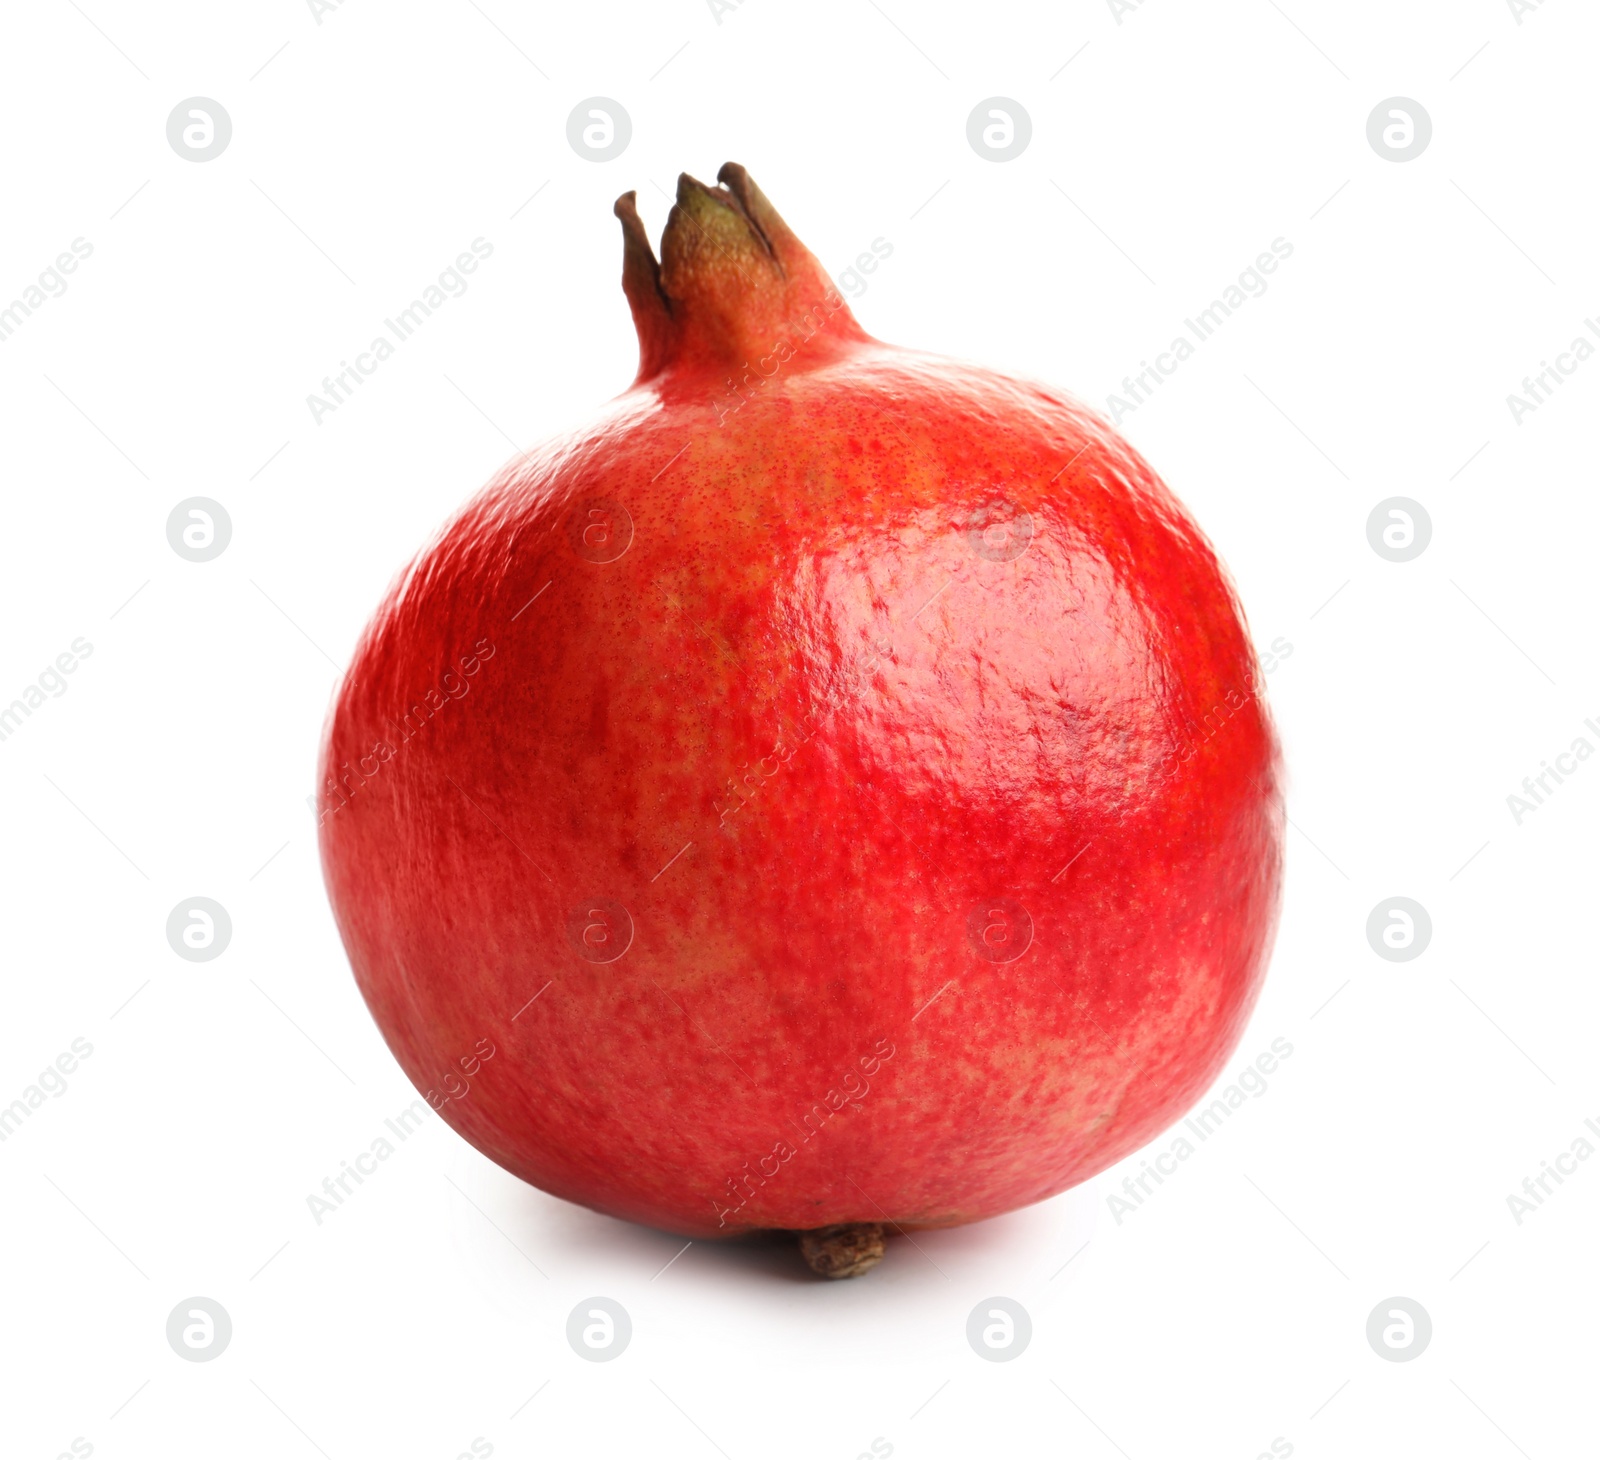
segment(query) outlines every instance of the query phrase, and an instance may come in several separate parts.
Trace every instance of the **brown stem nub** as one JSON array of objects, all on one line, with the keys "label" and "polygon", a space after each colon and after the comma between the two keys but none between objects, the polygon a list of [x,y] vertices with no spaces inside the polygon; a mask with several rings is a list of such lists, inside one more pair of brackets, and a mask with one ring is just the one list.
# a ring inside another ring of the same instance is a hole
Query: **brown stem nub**
[{"label": "brown stem nub", "polygon": [[832,1226],[800,1233],[799,1242],[801,1253],[814,1273],[830,1279],[850,1278],[864,1274],[880,1262],[885,1254],[885,1228],[879,1223],[858,1223]]}]

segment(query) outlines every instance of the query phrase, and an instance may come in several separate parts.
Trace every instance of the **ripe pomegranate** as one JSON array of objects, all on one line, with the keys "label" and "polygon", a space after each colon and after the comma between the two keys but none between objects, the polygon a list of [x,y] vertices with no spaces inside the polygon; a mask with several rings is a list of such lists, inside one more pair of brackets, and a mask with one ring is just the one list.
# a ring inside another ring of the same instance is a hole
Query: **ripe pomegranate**
[{"label": "ripe pomegranate", "polygon": [[1147,464],[1099,416],[1055,389],[874,341],[742,168],[727,164],[715,189],[684,175],[655,260],[629,193],[620,199],[626,291],[641,342],[637,380],[591,423],[510,463],[399,578],[360,643],[325,729],[321,849],[332,905],[361,990],[400,1065],[448,1123],[494,1161],[551,1194],[695,1239],[790,1230],[817,1271],[848,1276],[881,1257],[884,1232],[967,1223],[1041,1200],[1093,1175],[1151,1139],[1204,1091],[1236,1044],[1264,976],[1283,862],[1279,756],[1239,606],[1211,546]]}]

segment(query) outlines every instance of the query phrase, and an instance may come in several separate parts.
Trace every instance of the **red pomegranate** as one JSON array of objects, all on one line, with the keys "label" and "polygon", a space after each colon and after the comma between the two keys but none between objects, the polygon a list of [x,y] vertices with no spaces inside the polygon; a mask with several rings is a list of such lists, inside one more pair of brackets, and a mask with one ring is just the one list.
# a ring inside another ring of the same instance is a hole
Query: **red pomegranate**
[{"label": "red pomegranate", "polygon": [[1265,972],[1280,891],[1283,819],[1278,752],[1238,602],[1210,545],[1148,465],[1099,416],[1056,389],[874,341],[742,168],[727,164],[715,189],[684,175],[655,260],[629,193],[620,199],[626,292],[641,340],[637,380],[591,423],[508,464],[399,578],[360,643],[325,730],[321,848],[333,909],[363,996],[404,1071],[459,1134],[511,1172],[555,1196],[696,1239],[789,1230],[820,1272],[851,1275],[881,1256],[883,1232],[968,1223],[1038,1201],[1086,1179],[1150,1140],[1204,1091],[1236,1044]]}]

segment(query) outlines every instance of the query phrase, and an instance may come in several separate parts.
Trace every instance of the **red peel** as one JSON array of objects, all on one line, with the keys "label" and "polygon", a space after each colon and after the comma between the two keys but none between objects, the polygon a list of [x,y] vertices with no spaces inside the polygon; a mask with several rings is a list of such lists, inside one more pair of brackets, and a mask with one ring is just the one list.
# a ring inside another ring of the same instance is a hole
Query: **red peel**
[{"label": "red peel", "polygon": [[[742,168],[728,164],[716,189],[683,177],[657,262],[628,195],[623,196],[624,286],[641,338],[637,381],[588,425],[513,462],[451,522],[398,582],[361,641],[325,731],[321,844],[331,902],[362,993],[403,1069],[456,1130],[505,1168],[559,1197],[699,1239],[760,1229],[913,1228],[970,1222],[1034,1202],[1082,1181],[1151,1140],[1210,1083],[1237,1042],[1263,977],[1278,905],[1283,827],[1277,748],[1239,606],[1210,545],[1151,469],[1101,417],[1055,389],[874,341]],[[856,1234],[812,1242],[832,1271],[856,1271]]]}]

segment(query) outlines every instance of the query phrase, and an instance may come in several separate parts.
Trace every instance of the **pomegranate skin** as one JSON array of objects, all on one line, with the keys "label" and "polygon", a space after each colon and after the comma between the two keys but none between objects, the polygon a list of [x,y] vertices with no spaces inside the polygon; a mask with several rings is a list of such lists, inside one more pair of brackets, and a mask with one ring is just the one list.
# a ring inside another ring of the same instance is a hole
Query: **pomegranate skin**
[{"label": "pomegranate skin", "polygon": [[641,334],[641,378],[589,425],[506,466],[399,578],[362,639],[330,713],[322,754],[321,851],[331,902],[359,986],[396,1059],[445,1120],[488,1157],[543,1191],[696,1239],[877,1221],[906,1229],[967,1223],[1044,1199],[1099,1173],[1174,1122],[1215,1077],[1238,1040],[1264,976],[1279,904],[1283,830],[1279,754],[1239,604],[1209,543],[1146,463],[1097,414],[1052,388],[870,340],[746,175],[729,165],[726,192],[684,179],[657,266],[624,199],[625,282]]}]

